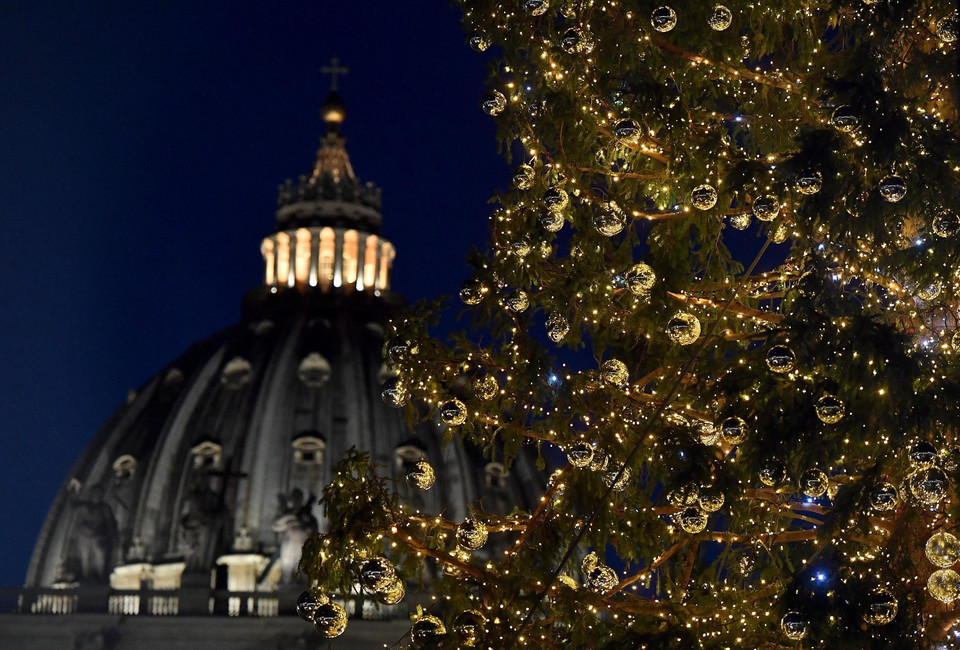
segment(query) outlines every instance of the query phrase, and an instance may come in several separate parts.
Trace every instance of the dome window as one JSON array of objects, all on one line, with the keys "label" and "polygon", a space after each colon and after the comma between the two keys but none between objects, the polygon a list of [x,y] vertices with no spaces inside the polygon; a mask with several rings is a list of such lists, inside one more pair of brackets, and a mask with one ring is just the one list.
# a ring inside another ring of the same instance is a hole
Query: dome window
[{"label": "dome window", "polygon": [[489,462],[485,468],[486,487],[497,490],[506,488],[506,480],[507,472],[503,464],[496,462]]},{"label": "dome window", "polygon": [[251,364],[245,359],[238,356],[229,361],[223,368],[221,375],[221,382],[226,388],[234,390],[242,388],[251,381],[253,374]]},{"label": "dome window", "polygon": [[137,467],[137,460],[130,455],[122,455],[115,460],[112,466],[116,480],[119,482],[125,482],[131,480],[135,475]]},{"label": "dome window", "polygon": [[164,376],[163,383],[166,386],[177,386],[181,384],[184,378],[183,372],[177,368],[170,368]]},{"label": "dome window", "polygon": [[413,441],[397,447],[394,453],[395,457],[396,466],[398,470],[403,471],[411,467],[418,461],[425,458],[424,449]]},{"label": "dome window", "polygon": [[322,387],[327,384],[330,379],[332,372],[330,364],[322,355],[316,352],[312,352],[303,358],[298,368],[298,377],[303,384],[309,388],[317,389]]},{"label": "dome window", "polygon": [[193,464],[195,469],[220,469],[222,464],[222,446],[212,441],[204,441],[192,448],[191,453],[193,456]]},{"label": "dome window", "polygon": [[295,439],[292,444],[294,455],[294,462],[299,465],[304,465],[309,466],[322,464],[325,447],[325,442],[318,432],[303,433]]}]

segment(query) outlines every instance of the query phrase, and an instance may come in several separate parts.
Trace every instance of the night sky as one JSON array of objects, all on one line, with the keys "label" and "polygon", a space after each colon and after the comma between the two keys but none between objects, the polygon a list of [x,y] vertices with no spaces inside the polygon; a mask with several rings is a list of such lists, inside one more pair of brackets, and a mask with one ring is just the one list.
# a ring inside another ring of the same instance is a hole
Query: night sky
[{"label": "night sky", "polygon": [[424,2],[255,2],[249,1],[83,2],[13,0],[0,6],[0,193],[2,276],[0,299],[0,486],[0,585],[22,585],[32,547],[53,497],[87,442],[126,396],[193,343],[237,321],[243,293],[261,281],[260,239],[272,230],[277,184],[309,171],[323,126],[317,111],[330,86],[319,70],[335,55],[351,70],[339,85],[349,113],[343,129],[356,173],[384,190],[384,233],[398,248],[393,287],[413,299],[454,293],[468,270],[462,259],[471,245],[485,245],[489,195],[509,181],[509,168],[497,153],[494,122],[479,109],[488,60],[465,46],[456,11],[443,0]]}]

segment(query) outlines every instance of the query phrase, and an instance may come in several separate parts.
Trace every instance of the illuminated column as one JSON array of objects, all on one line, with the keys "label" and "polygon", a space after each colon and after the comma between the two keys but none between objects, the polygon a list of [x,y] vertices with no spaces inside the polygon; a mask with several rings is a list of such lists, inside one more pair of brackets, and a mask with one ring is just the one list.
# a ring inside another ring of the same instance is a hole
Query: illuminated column
[{"label": "illuminated column", "polygon": [[343,286],[346,292],[352,291],[356,288],[358,272],[358,234],[356,230],[348,230],[342,234],[342,250],[341,259]]},{"label": "illuminated column", "polygon": [[357,276],[356,289],[359,291],[363,291],[366,287],[364,280],[365,271],[366,249],[368,235],[362,233],[358,233],[357,256]]},{"label": "illuminated column", "polygon": [[276,280],[275,262],[275,245],[272,238],[266,238],[262,241],[261,250],[265,263],[265,275],[264,283],[271,286],[275,284]]},{"label": "illuminated column", "polygon": [[294,263],[295,281],[297,286],[302,288],[306,285],[309,278],[310,248],[311,232],[305,228],[301,228],[296,231],[296,241]]},{"label": "illuminated column", "polygon": [[336,289],[342,287],[343,283],[342,257],[343,255],[343,231],[338,229],[335,232],[335,256],[333,285]]},{"label": "illuminated column", "polygon": [[277,284],[288,285],[290,277],[290,236],[283,232],[278,232],[276,235],[277,274],[276,279]]},{"label": "illuminated column", "polygon": [[320,238],[319,257],[318,261],[319,265],[319,286],[325,291],[329,291],[334,277],[335,235],[333,229],[329,227],[321,229]]},{"label": "illuminated column", "polygon": [[392,245],[388,241],[383,241],[380,247],[378,277],[376,285],[378,290],[383,291],[389,290],[389,271],[394,254]]},{"label": "illuminated column", "polygon": [[319,229],[313,228],[311,231],[311,252],[309,270],[309,284],[312,288],[318,286],[319,270],[319,259],[320,233]]},{"label": "illuminated column", "polygon": [[375,287],[377,264],[377,253],[379,249],[378,244],[379,238],[375,235],[369,235],[366,239],[366,243],[363,270],[363,282],[364,286],[367,291],[373,292]]}]

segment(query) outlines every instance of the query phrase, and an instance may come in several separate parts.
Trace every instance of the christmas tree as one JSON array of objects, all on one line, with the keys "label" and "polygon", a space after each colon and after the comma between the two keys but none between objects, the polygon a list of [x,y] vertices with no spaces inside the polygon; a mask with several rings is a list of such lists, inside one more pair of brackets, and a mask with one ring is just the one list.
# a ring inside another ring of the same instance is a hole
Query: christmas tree
[{"label": "christmas tree", "polygon": [[[465,521],[405,506],[397,486],[357,451],[344,460],[322,499],[331,528],[306,544],[301,567],[317,586],[303,595],[302,611],[326,637],[341,633],[347,617],[330,596],[362,593],[378,602],[396,603],[421,576],[433,596],[405,639],[415,647],[566,648],[941,648],[960,637],[953,601],[960,598],[960,540],[960,340],[956,308],[960,294],[960,160],[956,9],[949,0],[726,1],[716,4],[679,0],[668,6],[629,0],[460,0],[468,44],[497,57],[481,107],[496,121],[503,150],[516,166],[512,185],[495,195],[490,250],[469,257],[475,272],[460,292],[476,328],[446,344],[428,335],[436,307],[420,308],[398,322],[386,351],[397,377],[384,386],[384,398],[410,418],[442,420],[450,444],[474,445],[507,465],[520,453],[536,453],[549,480],[536,509],[495,516],[478,503]],[[429,489],[434,470],[422,461],[406,477],[413,489]]]}]

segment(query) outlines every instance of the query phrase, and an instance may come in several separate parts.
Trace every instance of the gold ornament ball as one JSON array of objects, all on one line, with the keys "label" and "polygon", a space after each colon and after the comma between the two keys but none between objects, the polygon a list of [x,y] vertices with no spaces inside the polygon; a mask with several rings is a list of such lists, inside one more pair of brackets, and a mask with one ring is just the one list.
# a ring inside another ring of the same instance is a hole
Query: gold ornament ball
[{"label": "gold ornament ball", "polygon": [[600,564],[600,561],[596,551],[590,551],[581,559],[581,568],[584,573],[589,573],[592,569]]},{"label": "gold ornament ball", "polygon": [[435,472],[431,465],[425,460],[417,460],[406,474],[405,479],[410,486],[420,490],[428,490],[435,484]]},{"label": "gold ornament ball", "polygon": [[681,345],[689,345],[695,342],[699,337],[701,333],[701,326],[699,321],[694,315],[684,312],[677,312],[666,325],[666,332],[669,339],[676,344]]},{"label": "gold ornament ball", "polygon": [[759,478],[762,484],[769,487],[774,487],[784,482],[786,478],[786,469],[783,462],[775,458],[764,461],[759,471]]},{"label": "gold ornament ball", "polygon": [[696,534],[702,532],[706,527],[709,516],[696,507],[689,507],[679,514],[679,524],[684,531],[691,534]]},{"label": "gold ornament ball", "polygon": [[781,629],[787,638],[794,641],[799,641],[806,637],[809,631],[809,622],[803,615],[795,611],[785,613],[781,620]]},{"label": "gold ornament ball", "polygon": [[473,385],[474,391],[481,400],[488,400],[494,397],[499,390],[499,386],[495,376],[489,373],[483,373],[474,380]]},{"label": "gold ornament ball", "polygon": [[721,437],[724,442],[731,445],[736,445],[742,443],[746,438],[749,432],[749,428],[746,422],[738,416],[732,416],[722,421],[720,428]]},{"label": "gold ornament ball", "polygon": [[949,210],[944,210],[935,216],[932,222],[932,231],[939,237],[947,238],[955,236],[960,230],[960,217],[955,213]]},{"label": "gold ornament ball", "polygon": [[593,446],[587,442],[581,441],[574,444],[567,453],[568,460],[573,467],[584,468],[589,466],[593,460],[595,451]]},{"label": "gold ornament ball", "polygon": [[699,500],[699,488],[695,483],[689,482],[667,493],[667,500],[670,505],[677,508],[685,508],[697,505]]},{"label": "gold ornament ball", "polygon": [[315,628],[322,637],[330,639],[338,637],[343,634],[347,626],[348,620],[347,614],[343,607],[336,603],[328,602],[317,607],[313,620]]},{"label": "gold ornament ball", "polygon": [[602,564],[598,564],[587,572],[586,583],[591,590],[604,593],[615,587],[619,581],[616,572],[611,568]]},{"label": "gold ornament ball", "polygon": [[569,324],[566,318],[558,312],[553,311],[546,320],[546,325],[548,337],[555,343],[560,343],[565,337],[569,330]]},{"label": "gold ornament ball", "polygon": [[471,35],[468,40],[468,43],[471,48],[478,52],[484,52],[490,47],[491,43],[490,39],[486,34],[478,32]]},{"label": "gold ornament ball", "polygon": [[699,489],[699,505],[702,510],[707,513],[712,513],[718,511],[724,505],[725,499],[724,493],[718,488],[714,486],[708,486]]},{"label": "gold ornament ball", "polygon": [[871,506],[878,511],[889,511],[895,509],[898,503],[899,498],[896,486],[888,482],[882,482],[874,487],[871,491],[869,498]]},{"label": "gold ornament ball", "polygon": [[549,232],[557,232],[562,229],[565,222],[565,220],[562,214],[558,212],[546,211],[541,216],[539,220],[542,227]]},{"label": "gold ornament ball", "polygon": [[898,610],[898,602],[896,598],[889,589],[882,587],[875,588],[867,597],[862,615],[863,621],[869,625],[878,626],[882,626],[888,624],[896,617]]},{"label": "gold ornament ball", "polygon": [[624,280],[627,287],[634,295],[642,295],[648,293],[653,287],[656,281],[656,275],[653,269],[645,263],[641,262],[633,266],[625,273]]},{"label": "gold ornament ball", "polygon": [[954,352],[960,352],[960,330],[957,330],[952,336],[950,341],[950,345]]},{"label": "gold ornament ball", "polygon": [[800,487],[803,494],[809,497],[818,498],[827,492],[828,484],[828,477],[822,470],[815,468],[807,469],[801,476],[800,481]]},{"label": "gold ornament ball", "polygon": [[548,210],[555,212],[562,212],[569,204],[569,195],[564,189],[557,187],[552,187],[545,192],[543,196],[543,201]]},{"label": "gold ornament ball", "polygon": [[728,7],[718,4],[713,7],[712,13],[708,19],[708,24],[710,28],[716,31],[724,31],[732,24],[732,13]]},{"label": "gold ornament ball", "polygon": [[953,569],[941,569],[932,573],[929,578],[927,584],[927,588],[931,596],[940,601],[946,603],[950,603],[960,597],[960,576]]},{"label": "gold ornament ball", "polygon": [[531,252],[532,248],[529,238],[524,236],[517,240],[510,243],[508,247],[508,252],[512,255],[521,259],[527,256]]},{"label": "gold ornament ball", "polygon": [[560,45],[567,53],[572,54],[583,52],[587,46],[587,38],[583,30],[577,27],[571,27],[562,36],[560,40]]},{"label": "gold ornament ball", "polygon": [[774,345],[768,352],[766,358],[767,367],[773,372],[780,374],[787,373],[793,370],[796,360],[796,356],[792,349],[785,345]]},{"label": "gold ornament ball", "polygon": [[383,402],[388,406],[394,408],[400,408],[407,402],[407,392],[398,378],[390,378],[385,381],[382,387],[381,396]]},{"label": "gold ornament ball", "polygon": [[411,641],[416,648],[422,648],[435,641],[446,634],[446,629],[442,621],[434,615],[426,614],[416,620],[411,627],[410,636]]},{"label": "gold ornament ball", "polygon": [[506,109],[507,101],[503,93],[497,90],[495,90],[488,93],[483,100],[481,105],[484,111],[491,116],[496,116],[502,113]]},{"label": "gold ornament ball", "polygon": [[937,21],[935,25],[935,31],[940,40],[948,44],[954,43],[957,39],[960,32],[960,25],[956,16],[948,16]]},{"label": "gold ornament ball", "polygon": [[929,506],[935,505],[946,495],[949,484],[946,475],[940,468],[930,467],[917,470],[908,477],[908,484],[914,497],[924,505]]},{"label": "gold ornament ball", "polygon": [[693,189],[691,193],[691,201],[694,207],[700,210],[707,210],[712,208],[716,205],[718,198],[718,194],[715,188],[708,184],[703,184]]},{"label": "gold ornament ball", "polygon": [[740,213],[729,216],[729,222],[732,227],[737,230],[744,230],[748,228],[751,222],[751,213]]},{"label": "gold ornament ball", "polygon": [[629,373],[627,367],[622,361],[615,359],[609,359],[601,364],[601,373],[604,381],[619,387],[625,386],[629,379]]},{"label": "gold ornament ball", "polygon": [[937,450],[929,441],[920,441],[911,447],[908,455],[911,463],[915,467],[928,467],[934,465],[937,459]]},{"label": "gold ornament ball", "polygon": [[594,224],[596,228],[602,235],[610,237],[619,233],[623,230],[626,224],[626,217],[623,211],[615,201],[609,201],[602,204],[594,218]]},{"label": "gold ornament ball", "polygon": [[827,424],[833,424],[838,422],[845,416],[845,405],[834,395],[827,394],[820,397],[816,403],[815,408],[817,417],[823,422]]},{"label": "gold ornament ball", "polygon": [[819,171],[807,170],[800,175],[797,180],[796,187],[801,194],[808,195],[812,195],[818,193],[822,187],[822,175]]},{"label": "gold ornament ball", "polygon": [[526,164],[522,164],[515,169],[513,176],[513,184],[520,190],[525,190],[529,189],[533,186],[536,176],[534,168],[531,166]]},{"label": "gold ornament ball", "polygon": [[605,485],[612,488],[612,492],[622,492],[628,484],[631,478],[631,471],[629,467],[623,467],[622,471],[617,468],[610,469],[604,472],[603,479]]},{"label": "gold ornament ball", "polygon": [[467,610],[458,614],[453,621],[453,631],[462,647],[474,647],[482,640],[485,630],[486,618],[480,611],[474,610]]},{"label": "gold ornament ball", "polygon": [[937,281],[919,288],[916,295],[921,299],[928,302],[935,300],[940,294],[942,290],[942,285]]},{"label": "gold ornament ball", "polygon": [[697,433],[701,444],[708,446],[716,444],[720,439],[720,430],[713,423],[704,420],[699,422],[697,426]]},{"label": "gold ornament ball", "polygon": [[953,535],[944,531],[939,531],[931,536],[928,540],[925,546],[925,553],[929,561],[938,567],[943,568],[948,568],[954,565],[960,557],[960,541]]},{"label": "gold ornament ball", "polygon": [[677,15],[674,9],[668,6],[662,6],[655,9],[651,15],[651,23],[655,30],[659,32],[664,33],[671,31],[676,26],[677,20]]},{"label": "gold ornament ball", "polygon": [[506,309],[515,314],[523,313],[529,306],[529,299],[527,293],[520,289],[513,289],[504,296],[503,303]]},{"label": "gold ornament ball", "polygon": [[755,200],[752,206],[753,213],[756,218],[761,221],[768,222],[773,221],[779,213],[780,209],[779,201],[773,195],[765,195]]},{"label": "gold ornament ball", "polygon": [[472,551],[481,548],[486,542],[488,538],[488,532],[485,526],[475,518],[469,517],[459,524],[456,533],[457,542],[461,548]]},{"label": "gold ornament ball", "polygon": [[397,577],[381,591],[377,594],[377,600],[384,605],[395,605],[402,601],[405,595],[405,585],[402,578]]},{"label": "gold ornament ball", "polygon": [[486,285],[479,279],[475,277],[467,280],[461,285],[459,294],[462,301],[468,305],[476,305],[482,302],[484,296],[488,291]]},{"label": "gold ornament ball", "polygon": [[641,133],[640,126],[634,119],[625,119],[617,122],[613,129],[613,134],[618,141],[624,144],[632,145],[638,143]]},{"label": "gold ornament ball", "polygon": [[769,235],[771,241],[776,244],[781,244],[786,241],[789,236],[789,228],[786,223],[780,223],[774,232]]},{"label": "gold ornament ball", "polygon": [[329,598],[317,589],[308,589],[301,594],[298,598],[296,606],[296,610],[299,617],[307,622],[313,622],[317,610],[320,606],[329,602]]},{"label": "gold ornament ball", "polygon": [[363,588],[370,592],[376,593],[382,591],[391,585],[397,577],[394,566],[385,557],[376,557],[365,561],[360,570],[359,581]]},{"label": "gold ornament ball", "polygon": [[832,125],[840,131],[846,133],[854,131],[859,125],[859,117],[855,111],[848,105],[841,105],[836,108],[833,113],[831,119]]},{"label": "gold ornament ball", "polygon": [[464,403],[458,399],[454,398],[442,403],[439,407],[439,411],[442,421],[449,426],[457,426],[461,425],[466,421],[467,415],[467,409]]},{"label": "gold ornament ball", "polygon": [[894,173],[883,178],[879,183],[878,188],[882,198],[886,201],[893,203],[898,202],[906,196],[907,188],[905,181],[899,176]]},{"label": "gold ornament ball", "polygon": [[523,7],[525,12],[532,16],[542,16],[549,8],[549,0],[524,0]]}]

